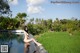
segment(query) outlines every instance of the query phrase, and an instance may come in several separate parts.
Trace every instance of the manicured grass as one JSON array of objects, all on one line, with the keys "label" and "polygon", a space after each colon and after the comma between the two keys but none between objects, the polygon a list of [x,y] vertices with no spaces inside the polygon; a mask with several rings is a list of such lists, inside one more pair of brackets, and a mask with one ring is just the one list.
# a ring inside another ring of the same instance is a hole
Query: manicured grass
[{"label": "manicured grass", "polygon": [[70,33],[64,32],[47,32],[41,35],[41,36],[37,38],[38,41],[43,44],[44,48],[49,52],[47,53],[80,53],[80,33],[78,32],[74,33],[71,37],[69,34]]}]

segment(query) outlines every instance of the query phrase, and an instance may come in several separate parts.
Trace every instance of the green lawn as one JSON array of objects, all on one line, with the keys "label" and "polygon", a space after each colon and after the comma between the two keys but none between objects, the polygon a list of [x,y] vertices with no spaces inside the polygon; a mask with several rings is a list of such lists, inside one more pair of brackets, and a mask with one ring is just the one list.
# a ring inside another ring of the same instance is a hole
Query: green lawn
[{"label": "green lawn", "polygon": [[79,32],[75,33],[73,33],[75,34],[71,36],[66,32],[47,32],[41,35],[41,36],[37,38],[38,41],[43,44],[44,48],[49,52],[47,53],[80,53],[80,33]]}]

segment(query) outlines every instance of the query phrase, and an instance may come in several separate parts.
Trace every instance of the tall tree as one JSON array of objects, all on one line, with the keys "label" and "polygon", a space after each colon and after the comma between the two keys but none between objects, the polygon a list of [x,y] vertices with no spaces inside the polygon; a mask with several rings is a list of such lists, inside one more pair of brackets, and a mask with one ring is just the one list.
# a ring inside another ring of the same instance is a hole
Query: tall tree
[{"label": "tall tree", "polygon": [[16,17],[19,22],[19,26],[21,27],[18,28],[23,28],[25,24],[26,19],[25,21],[25,19],[27,15],[26,13],[18,13]]},{"label": "tall tree", "polygon": [[0,17],[0,29],[3,29],[1,30],[6,29],[14,29],[18,28],[18,20],[17,20],[14,18],[4,17]]},{"label": "tall tree", "polygon": [[48,29],[52,30],[52,19],[48,19],[47,21]]},{"label": "tall tree", "polygon": [[10,7],[8,3],[8,0],[0,0],[0,16],[2,16],[4,14],[9,14],[10,11],[11,13],[10,8]]},{"label": "tall tree", "polygon": [[34,23],[34,18],[31,18],[30,21],[33,25]]}]

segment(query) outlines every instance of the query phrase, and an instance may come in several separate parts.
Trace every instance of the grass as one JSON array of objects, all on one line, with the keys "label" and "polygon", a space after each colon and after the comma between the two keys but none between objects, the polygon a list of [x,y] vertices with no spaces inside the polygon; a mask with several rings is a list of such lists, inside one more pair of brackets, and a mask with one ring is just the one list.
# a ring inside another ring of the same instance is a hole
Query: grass
[{"label": "grass", "polygon": [[80,33],[78,32],[74,33],[74,35],[70,36],[69,33],[65,32],[47,32],[41,35],[41,36],[37,38],[38,41],[43,44],[44,48],[49,52],[47,53],[80,53]]}]

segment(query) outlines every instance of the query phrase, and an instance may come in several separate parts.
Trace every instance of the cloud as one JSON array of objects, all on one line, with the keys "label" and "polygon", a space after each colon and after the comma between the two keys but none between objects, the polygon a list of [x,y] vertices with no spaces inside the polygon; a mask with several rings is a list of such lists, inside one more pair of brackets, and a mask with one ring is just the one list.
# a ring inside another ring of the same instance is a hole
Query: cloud
[{"label": "cloud", "polygon": [[30,5],[36,5],[41,4],[46,0],[26,0],[29,6]]},{"label": "cloud", "polygon": [[18,0],[8,0],[10,4],[17,5],[18,4]]},{"label": "cloud", "polygon": [[60,4],[55,4],[58,5],[62,5]]},{"label": "cloud", "polygon": [[27,11],[29,14],[40,13],[44,10],[43,9],[40,5],[46,1],[44,0],[26,0],[27,4],[27,8],[28,6]]},{"label": "cloud", "polygon": [[39,6],[29,6],[27,10],[27,11],[29,14],[40,13],[43,11],[43,8]]}]

